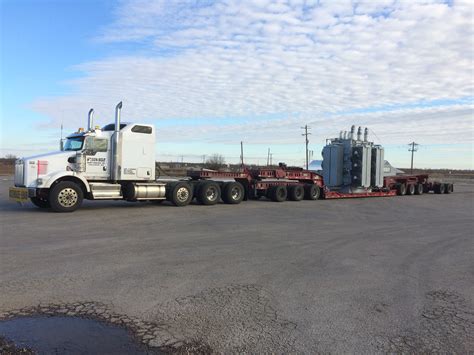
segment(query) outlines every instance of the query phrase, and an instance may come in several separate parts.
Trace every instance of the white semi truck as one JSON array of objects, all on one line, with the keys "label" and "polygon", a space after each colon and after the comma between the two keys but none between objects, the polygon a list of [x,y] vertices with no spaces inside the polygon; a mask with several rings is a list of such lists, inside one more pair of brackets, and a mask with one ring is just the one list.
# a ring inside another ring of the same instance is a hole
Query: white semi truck
[{"label": "white semi truck", "polygon": [[14,187],[10,188],[9,196],[13,199],[21,202],[30,199],[32,203],[41,208],[49,208],[58,212],[71,212],[80,207],[84,198],[93,200],[114,199],[124,199],[129,201],[152,200],[159,201],[168,200],[177,206],[183,206],[189,204],[193,197],[193,186],[185,181],[177,181],[159,182],[155,180],[155,128],[151,124],[121,123],[122,101],[115,108],[115,123],[109,124],[102,128],[94,127],[92,108],[89,112],[87,130],[81,129],[67,137],[60,151],[19,159],[15,163]]},{"label": "white semi truck", "polygon": [[378,197],[404,195],[419,195],[429,192],[448,194],[453,192],[453,184],[430,181],[427,174],[382,176],[383,148],[367,140],[367,129],[363,139],[361,127],[356,135],[354,125],[349,136],[341,133],[340,137],[331,139],[323,150],[323,175],[299,168],[291,168],[281,163],[277,169],[272,167],[252,169],[244,168],[237,172],[222,172],[205,170],[188,171],[186,179],[170,181],[157,180],[155,165],[155,128],[151,124],[121,123],[121,102],[115,108],[115,122],[102,128],[94,127],[93,110],[89,111],[87,131],[82,129],[67,137],[60,151],[16,160],[15,168],[15,187],[10,188],[10,198],[20,202],[30,200],[37,206],[59,212],[72,212],[80,206],[84,198],[91,200],[168,201],[177,206],[185,206],[195,198],[202,205],[214,205],[222,199],[223,203],[238,204],[243,200],[264,197],[277,202],[361,197]]}]

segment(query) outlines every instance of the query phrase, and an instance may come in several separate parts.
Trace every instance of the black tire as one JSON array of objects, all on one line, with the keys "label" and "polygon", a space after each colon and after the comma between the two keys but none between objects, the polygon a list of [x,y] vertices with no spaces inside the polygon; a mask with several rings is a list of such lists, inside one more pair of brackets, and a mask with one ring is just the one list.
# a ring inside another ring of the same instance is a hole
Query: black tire
[{"label": "black tire", "polygon": [[186,206],[192,201],[193,195],[191,186],[186,182],[178,182],[176,183],[172,183],[166,186],[166,199],[178,207]]},{"label": "black tire", "polygon": [[210,181],[206,181],[199,184],[198,189],[196,196],[198,202],[204,205],[214,205],[218,203],[220,199],[221,193],[220,187],[216,182]]},{"label": "black tire", "polygon": [[83,192],[80,186],[73,182],[67,181],[62,181],[53,186],[50,190],[48,199],[50,204],[53,211],[58,212],[73,212],[82,205],[83,199]]},{"label": "black tire", "polygon": [[290,185],[288,188],[288,199],[292,201],[300,201],[304,198],[304,194],[305,194],[303,186],[299,185]]},{"label": "black tire", "polygon": [[244,188],[241,183],[237,182],[229,182],[224,184],[222,194],[222,199],[224,203],[231,204],[237,204],[241,203],[244,197],[245,191],[244,193]]},{"label": "black tire", "polygon": [[406,195],[414,195],[416,191],[415,186],[414,184],[410,184],[407,186]]},{"label": "black tire", "polygon": [[398,184],[397,187],[397,195],[402,196],[403,196],[407,193],[406,192],[407,189],[405,184]]},{"label": "black tire", "polygon": [[44,209],[51,208],[51,206],[48,200],[44,198],[35,197],[31,197],[30,199],[33,204],[38,207]]},{"label": "black tire", "polygon": [[423,185],[423,192],[425,193],[429,193],[431,190],[429,185],[427,184],[425,185]]},{"label": "black tire", "polygon": [[454,185],[450,183],[449,186],[449,193],[453,193],[454,191]]},{"label": "black tire", "polygon": [[445,192],[443,193],[447,194],[451,194],[449,193],[453,192],[452,184],[447,183],[443,185],[445,185]]},{"label": "black tire", "polygon": [[305,189],[305,194],[304,198],[307,200],[315,200],[319,199],[321,194],[321,190],[318,185],[313,184],[309,184],[305,186],[304,191]]},{"label": "black tire", "polygon": [[417,195],[421,195],[423,194],[425,189],[423,184],[417,184],[415,190],[415,194]]},{"label": "black tire", "polygon": [[438,184],[434,186],[434,192],[437,194],[444,194],[445,192],[445,184]]},{"label": "black tire", "polygon": [[270,189],[270,197],[272,201],[277,202],[282,202],[286,200],[287,198],[288,192],[286,186],[280,185],[276,186],[272,186]]}]

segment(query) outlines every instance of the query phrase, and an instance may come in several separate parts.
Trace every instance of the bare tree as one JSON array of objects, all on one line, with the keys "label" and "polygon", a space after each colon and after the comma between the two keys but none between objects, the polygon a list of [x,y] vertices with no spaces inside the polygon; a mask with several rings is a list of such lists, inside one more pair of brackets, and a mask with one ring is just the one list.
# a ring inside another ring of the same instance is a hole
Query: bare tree
[{"label": "bare tree", "polygon": [[5,159],[13,160],[17,159],[17,156],[14,154],[6,154],[5,157]]},{"label": "bare tree", "polygon": [[225,166],[225,160],[223,156],[217,153],[212,155],[206,160],[205,167],[205,168],[213,170],[218,170]]}]

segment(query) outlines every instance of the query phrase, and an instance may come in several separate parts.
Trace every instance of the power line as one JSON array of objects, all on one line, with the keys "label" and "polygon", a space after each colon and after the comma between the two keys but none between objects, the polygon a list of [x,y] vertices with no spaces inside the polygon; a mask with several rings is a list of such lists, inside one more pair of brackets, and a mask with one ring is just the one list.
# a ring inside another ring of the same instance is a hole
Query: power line
[{"label": "power line", "polygon": [[408,144],[410,148],[409,149],[408,151],[411,152],[411,174],[413,174],[413,170],[414,154],[418,149],[419,144],[418,144],[413,141],[414,142],[412,142]]},{"label": "power line", "polygon": [[306,170],[308,170],[309,166],[309,158],[308,143],[309,145],[308,135],[310,135],[312,134],[308,132],[308,129],[312,129],[307,125],[306,125],[303,127],[300,128],[305,130],[305,133],[302,134],[302,136],[305,136],[305,143],[306,147],[305,151],[306,155]]}]

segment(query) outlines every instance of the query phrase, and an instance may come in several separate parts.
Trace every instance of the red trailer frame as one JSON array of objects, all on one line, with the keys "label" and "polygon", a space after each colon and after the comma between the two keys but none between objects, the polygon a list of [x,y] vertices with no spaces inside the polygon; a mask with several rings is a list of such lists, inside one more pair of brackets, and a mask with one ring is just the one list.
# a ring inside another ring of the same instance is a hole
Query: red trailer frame
[{"label": "red trailer frame", "polygon": [[278,199],[272,197],[270,191],[277,186],[283,186],[286,190],[293,186],[302,186],[305,190],[313,186],[317,186],[317,199],[361,198],[374,197],[391,197],[399,195],[417,195],[433,191],[436,193],[449,193],[453,192],[453,185],[437,182],[430,182],[428,174],[412,175],[401,175],[384,177],[384,186],[381,188],[372,188],[357,192],[348,193],[339,191],[325,186],[323,178],[320,174],[300,168],[289,168],[283,165],[278,168],[251,169],[245,168],[239,172],[221,172],[209,170],[191,170],[186,173],[197,190],[201,181],[214,181],[223,185],[226,181],[233,180],[239,182],[244,187],[245,193],[245,200],[250,199],[256,199],[265,196],[277,201]]}]

